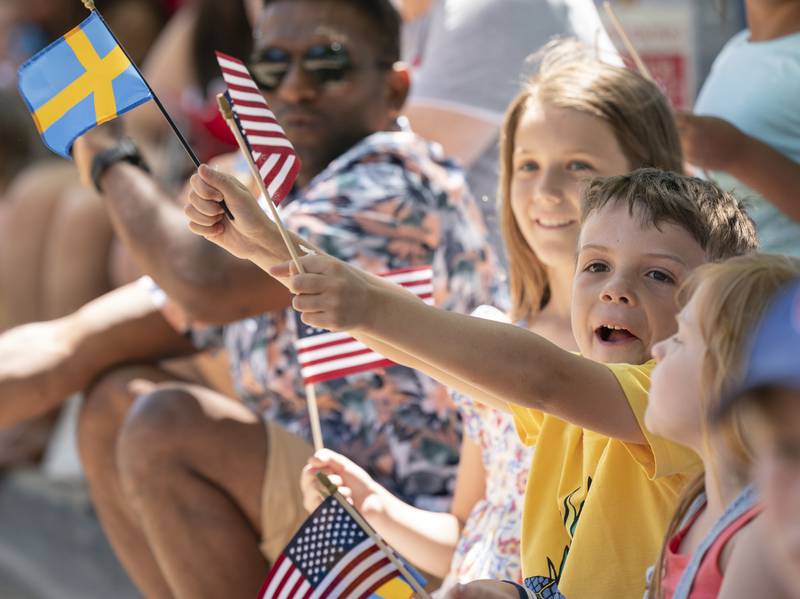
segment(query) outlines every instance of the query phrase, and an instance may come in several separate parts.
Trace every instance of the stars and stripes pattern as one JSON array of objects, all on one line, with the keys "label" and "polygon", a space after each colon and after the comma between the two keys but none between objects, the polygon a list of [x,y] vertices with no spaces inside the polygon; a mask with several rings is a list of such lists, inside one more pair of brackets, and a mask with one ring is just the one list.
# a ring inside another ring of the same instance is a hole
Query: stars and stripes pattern
[{"label": "stars and stripes pattern", "polygon": [[300,169],[301,163],[291,143],[243,62],[235,58],[220,52],[215,52],[228,90],[226,96],[232,107],[235,121],[248,144],[250,151],[272,200],[277,205],[289,194]]},{"label": "stars and stripes pattern", "polygon": [[[396,364],[344,332],[331,332],[309,326],[302,322],[298,313],[297,318],[298,338],[296,348],[304,384],[311,384],[335,379],[350,375]],[[402,286],[416,295],[427,303],[433,304],[433,270],[430,265],[391,271],[380,275],[383,279]]]},{"label": "stars and stripes pattern", "polygon": [[[259,595],[260,599],[318,599],[322,598],[363,599],[374,597],[389,599],[406,599],[412,597],[413,591],[400,572],[378,545],[339,503],[333,496],[329,496],[308,518],[275,562],[263,584]],[[419,575],[409,567],[409,571],[415,578]]]}]

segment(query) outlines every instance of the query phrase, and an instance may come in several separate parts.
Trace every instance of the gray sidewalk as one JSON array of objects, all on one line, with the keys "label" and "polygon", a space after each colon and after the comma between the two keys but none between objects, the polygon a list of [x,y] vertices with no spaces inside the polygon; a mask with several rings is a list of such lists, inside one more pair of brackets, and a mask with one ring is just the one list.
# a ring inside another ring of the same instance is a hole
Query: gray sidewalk
[{"label": "gray sidewalk", "polygon": [[67,401],[59,422],[52,436],[43,467],[17,470],[0,474],[0,599],[136,599],[139,595],[117,561],[99,525],[81,472],[75,440],[75,430],[80,398],[76,396]]},{"label": "gray sidewalk", "polygon": [[22,470],[3,475],[0,479],[0,598],[5,599],[96,599],[114,597],[118,599],[133,599],[139,596],[113,554],[98,523],[84,484],[81,480],[59,481],[50,479],[38,470]]}]

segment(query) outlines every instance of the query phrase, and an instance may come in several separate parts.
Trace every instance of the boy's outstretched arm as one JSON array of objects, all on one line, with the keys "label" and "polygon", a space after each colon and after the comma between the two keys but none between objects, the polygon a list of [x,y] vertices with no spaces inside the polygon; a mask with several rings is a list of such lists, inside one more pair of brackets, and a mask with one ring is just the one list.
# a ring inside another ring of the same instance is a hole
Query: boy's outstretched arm
[{"label": "boy's outstretched arm", "polygon": [[[535,334],[515,326],[474,318],[433,308],[400,287],[329,256],[318,253],[300,258],[306,274],[296,274],[275,224],[268,219],[249,192],[232,178],[202,166],[192,180],[193,191],[186,209],[192,231],[267,270],[297,295],[292,302],[308,324],[332,330],[347,330],[359,340],[398,363],[418,369],[446,385],[499,408],[507,402],[538,409],[578,425],[629,442],[642,443],[646,440],[615,376],[607,367],[566,351]],[[224,199],[235,216],[234,222],[226,219],[218,203]],[[292,235],[299,247],[309,247],[306,241]]]},{"label": "boy's outstretched arm", "polygon": [[[218,245],[237,257],[250,260],[266,271],[290,259],[290,255],[281,237],[276,224],[269,219],[248,189],[233,177],[203,165],[190,180],[192,190],[189,194],[185,213],[189,221],[189,228],[195,233]],[[379,339],[366,337],[360,340],[389,359],[424,372],[444,385],[500,410],[509,411],[506,401],[419,360],[415,357]],[[302,255],[308,251],[323,255],[323,252],[293,233],[289,233]],[[233,221],[227,219],[220,204],[223,199],[235,217]]]},{"label": "boy's outstretched arm", "polygon": [[[429,306],[404,289],[328,256],[314,255],[301,259],[307,273],[292,275],[289,263],[271,269],[271,274],[283,278],[295,295],[293,307],[303,313],[303,320],[311,325],[333,330],[346,330],[369,346],[376,340],[414,358],[422,370],[437,379],[437,373],[444,373],[489,396],[546,412],[583,427],[629,442],[645,443],[644,435],[615,376],[606,366],[564,350],[540,336],[519,327],[445,311]],[[419,367],[402,361],[402,355],[393,357],[411,367]]]}]

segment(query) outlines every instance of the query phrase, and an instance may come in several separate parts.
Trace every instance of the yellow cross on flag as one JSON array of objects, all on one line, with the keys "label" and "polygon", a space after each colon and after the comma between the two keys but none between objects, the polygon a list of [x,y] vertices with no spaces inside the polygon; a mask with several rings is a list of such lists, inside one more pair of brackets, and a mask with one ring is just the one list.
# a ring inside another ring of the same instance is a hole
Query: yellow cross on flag
[{"label": "yellow cross on flag", "polygon": [[110,120],[152,98],[149,88],[98,14],[94,11],[85,21],[38,53],[19,68],[19,89],[31,112],[35,123],[47,146],[67,158],[74,140],[91,128]]}]

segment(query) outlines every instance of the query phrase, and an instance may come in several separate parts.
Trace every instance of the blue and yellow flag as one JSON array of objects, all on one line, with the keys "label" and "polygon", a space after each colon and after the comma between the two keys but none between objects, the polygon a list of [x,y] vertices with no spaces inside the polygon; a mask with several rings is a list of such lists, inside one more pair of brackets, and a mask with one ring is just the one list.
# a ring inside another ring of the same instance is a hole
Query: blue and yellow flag
[{"label": "blue and yellow flag", "polygon": [[68,158],[73,141],[88,130],[114,118],[152,98],[149,88],[137,70],[131,63],[104,22],[95,11],[79,25],[38,53],[19,68],[19,89],[47,146],[57,153]]}]

